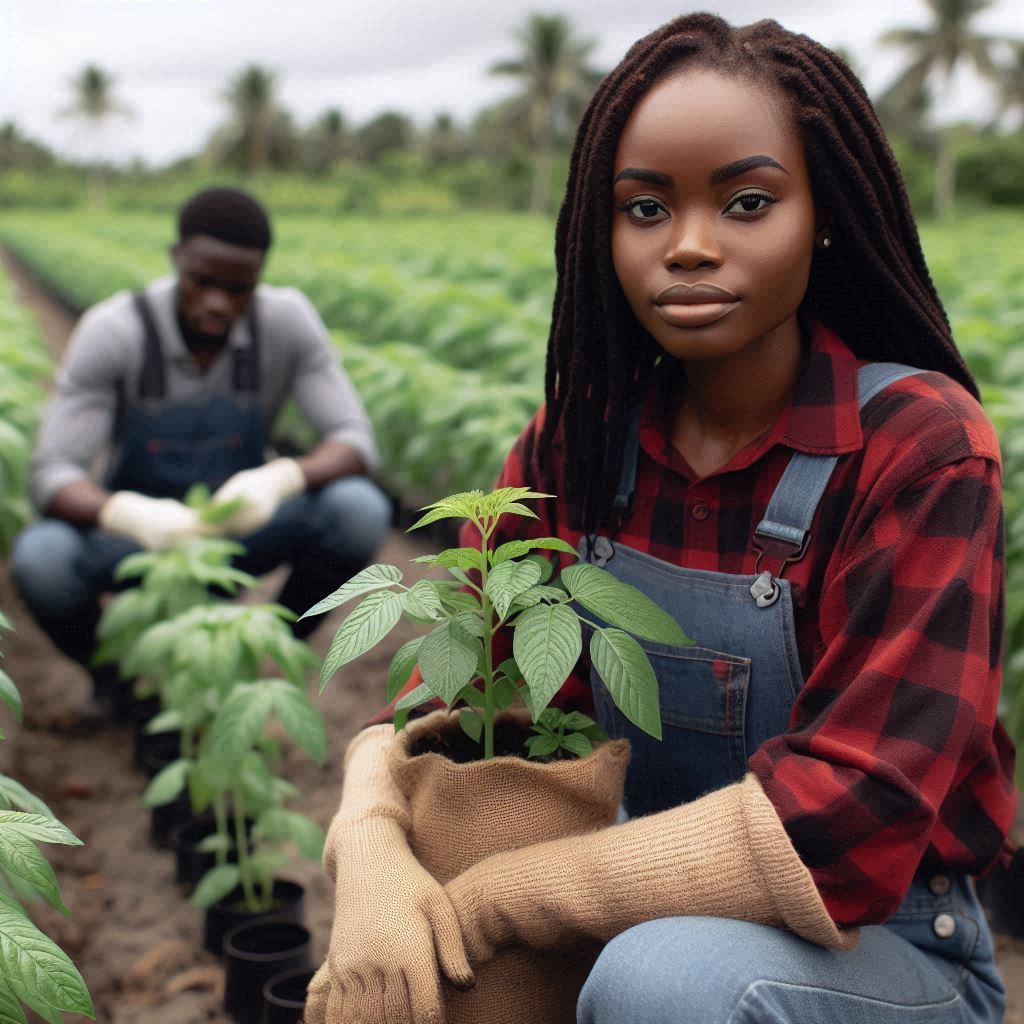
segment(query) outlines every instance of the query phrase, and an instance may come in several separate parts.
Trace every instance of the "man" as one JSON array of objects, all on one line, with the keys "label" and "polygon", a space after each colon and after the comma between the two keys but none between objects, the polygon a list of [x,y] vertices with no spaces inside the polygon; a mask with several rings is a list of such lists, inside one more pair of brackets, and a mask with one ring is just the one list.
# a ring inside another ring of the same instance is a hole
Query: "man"
[{"label": "man", "polygon": [[[158,550],[211,531],[181,499],[193,483],[206,482],[218,503],[240,499],[241,508],[215,531],[241,540],[247,550],[237,566],[258,576],[287,561],[293,566],[277,600],[300,614],[369,561],[390,523],[390,502],[366,476],[377,461],[372,429],[354,387],[342,369],[322,321],[306,297],[294,289],[258,284],[272,234],[266,212],[252,197],[235,189],[215,188],[198,193],[180,210],[177,242],[169,251],[178,275],[153,281],[139,294],[119,293],[86,312],[75,330],[58,376],[56,394],[45,413],[32,465],[31,495],[43,518],[20,535],[12,553],[12,572],[19,591],[38,622],[64,654],[85,665],[92,652],[102,593],[112,589],[114,568],[124,556],[139,549]],[[266,459],[269,431],[280,408],[292,397],[322,440],[306,456]],[[109,698],[110,681],[100,672],[92,673],[99,703]],[[308,634],[319,620],[297,623],[296,634]]]}]

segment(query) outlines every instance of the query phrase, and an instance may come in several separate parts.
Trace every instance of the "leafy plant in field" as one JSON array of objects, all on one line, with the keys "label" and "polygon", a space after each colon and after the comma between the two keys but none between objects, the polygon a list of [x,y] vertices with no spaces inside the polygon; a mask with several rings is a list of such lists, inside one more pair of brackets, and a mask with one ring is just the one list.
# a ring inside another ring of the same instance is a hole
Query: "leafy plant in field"
[{"label": "leafy plant in field", "polygon": [[[197,905],[208,906],[241,887],[245,908],[253,912],[271,909],[274,878],[289,859],[288,847],[294,844],[303,855],[318,862],[323,853],[324,831],[314,822],[285,806],[287,800],[298,795],[294,786],[274,774],[273,768],[278,756],[278,742],[266,729],[273,716],[293,742],[322,766],[326,747],[323,718],[303,690],[282,679],[262,679],[236,685],[214,718],[208,733],[204,736],[193,770],[216,805],[231,807],[230,829],[220,829],[206,840],[203,848],[217,853],[221,861],[202,878],[191,899]],[[227,863],[224,856],[233,842],[238,863]],[[189,766],[179,761],[179,773],[189,772]]]},{"label": "leafy plant in field", "polygon": [[[306,675],[318,660],[308,645],[294,637],[288,624],[293,614],[278,605],[241,605],[221,603],[191,609],[146,630],[123,663],[127,672],[143,675],[157,682],[163,709],[146,727],[149,732],[181,730],[181,756],[161,770],[151,781],[142,799],[149,808],[169,803],[187,790],[194,814],[212,810],[216,831],[203,848],[215,852],[222,871],[201,891],[199,899],[220,890],[219,885],[234,869],[226,860],[233,845],[239,857],[247,902],[257,905],[263,900],[266,868],[274,866],[275,821],[290,820],[282,801],[295,793],[286,781],[274,777],[271,770],[279,750],[275,740],[262,738],[263,725],[273,711],[297,744],[322,760],[323,721],[304,693]],[[250,856],[248,841],[239,831],[245,820],[255,818],[258,827],[252,838],[259,848]],[[263,677],[267,661],[275,663],[287,678],[272,681]],[[306,828],[302,846],[311,847]]]},{"label": "leafy plant in field", "polygon": [[[28,1024],[21,1004],[25,1004],[50,1024],[59,1024],[65,1012],[82,1014],[95,1020],[95,1012],[84,981],[68,956],[31,921],[21,901],[42,899],[61,913],[71,916],[61,897],[55,873],[36,843],[42,842],[78,846],[83,843],[55,818],[49,808],[14,779],[0,774],[0,1020],[7,1024]],[[22,706],[17,687],[7,674],[0,669],[0,699],[20,721]],[[0,613],[0,629],[11,629],[9,621]]]},{"label": "leafy plant in field", "polygon": [[[388,675],[388,700],[393,700],[418,664],[424,682],[397,702],[397,727],[412,708],[439,698],[449,706],[464,704],[459,723],[474,740],[482,740],[485,760],[494,756],[494,715],[519,699],[529,708],[537,735],[527,742],[532,757],[564,751],[583,757],[599,734],[594,722],[579,714],[565,716],[548,706],[582,654],[582,623],[593,628],[589,657],[618,707],[629,720],[658,739],[662,735],[655,673],[635,636],[670,644],[691,644],[678,623],[640,592],[597,566],[578,562],[554,577],[550,563],[533,552],[545,550],[577,554],[570,545],[556,537],[507,542],[491,551],[490,542],[502,514],[537,517],[522,501],[550,497],[524,488],[506,488],[487,494],[477,491],[456,494],[426,506],[414,529],[447,518],[467,518],[478,530],[480,546],[453,548],[414,560],[445,569],[452,579],[426,579],[406,588],[398,567],[378,564],[363,570],[304,614],[320,614],[358,596],[364,597],[339,628],[321,669],[321,691],[338,668],[372,648],[405,616],[434,627],[430,633],[405,643],[394,656]],[[513,657],[495,665],[494,636],[503,626],[513,629]],[[577,606],[594,615],[598,622],[577,611]]]}]

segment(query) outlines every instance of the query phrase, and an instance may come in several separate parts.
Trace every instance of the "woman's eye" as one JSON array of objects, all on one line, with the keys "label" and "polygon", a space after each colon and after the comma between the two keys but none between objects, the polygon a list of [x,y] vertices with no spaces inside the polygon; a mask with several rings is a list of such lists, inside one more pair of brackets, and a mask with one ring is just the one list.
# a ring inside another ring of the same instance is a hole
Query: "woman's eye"
[{"label": "woman's eye", "polygon": [[769,193],[759,191],[742,193],[731,200],[726,208],[726,213],[751,214],[761,212],[778,201],[777,197]]},{"label": "woman's eye", "polygon": [[619,208],[625,212],[633,219],[637,221],[649,222],[663,219],[667,214],[661,203],[657,200],[650,197],[639,197],[623,203]]}]

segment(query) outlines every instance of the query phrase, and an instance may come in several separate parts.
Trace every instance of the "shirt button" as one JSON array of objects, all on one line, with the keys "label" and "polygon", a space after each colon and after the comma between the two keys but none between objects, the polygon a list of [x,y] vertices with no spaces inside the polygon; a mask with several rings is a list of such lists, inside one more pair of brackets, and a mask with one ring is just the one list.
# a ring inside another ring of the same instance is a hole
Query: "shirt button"
[{"label": "shirt button", "polygon": [[933,929],[936,935],[942,939],[947,939],[952,937],[956,930],[956,923],[954,918],[951,914],[945,913],[941,913],[934,918],[933,925]]},{"label": "shirt button", "polygon": [[930,878],[928,885],[930,890],[933,895],[940,896],[946,895],[950,890],[951,886],[951,880],[948,875],[940,874],[936,874]]},{"label": "shirt button", "polygon": [[697,503],[692,507],[691,512],[693,518],[699,521],[703,521],[707,519],[710,514],[710,509],[705,503]]}]

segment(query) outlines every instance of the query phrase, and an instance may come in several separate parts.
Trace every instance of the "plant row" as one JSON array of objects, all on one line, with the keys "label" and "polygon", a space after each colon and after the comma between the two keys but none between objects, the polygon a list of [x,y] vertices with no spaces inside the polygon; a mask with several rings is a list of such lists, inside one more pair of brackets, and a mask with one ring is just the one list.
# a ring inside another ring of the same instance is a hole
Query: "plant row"
[{"label": "plant row", "polygon": [[29,520],[30,510],[27,498],[27,479],[29,462],[44,398],[44,385],[52,374],[53,366],[32,315],[16,301],[12,281],[0,270],[0,554],[6,553],[15,535]]}]

